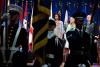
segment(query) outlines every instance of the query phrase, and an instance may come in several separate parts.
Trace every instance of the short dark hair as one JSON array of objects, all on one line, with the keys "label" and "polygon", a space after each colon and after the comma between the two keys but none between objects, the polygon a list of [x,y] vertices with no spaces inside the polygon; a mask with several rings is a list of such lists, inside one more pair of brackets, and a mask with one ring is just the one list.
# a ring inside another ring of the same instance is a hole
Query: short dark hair
[{"label": "short dark hair", "polygon": [[49,20],[49,25],[54,26],[56,26],[56,24],[54,20]]}]

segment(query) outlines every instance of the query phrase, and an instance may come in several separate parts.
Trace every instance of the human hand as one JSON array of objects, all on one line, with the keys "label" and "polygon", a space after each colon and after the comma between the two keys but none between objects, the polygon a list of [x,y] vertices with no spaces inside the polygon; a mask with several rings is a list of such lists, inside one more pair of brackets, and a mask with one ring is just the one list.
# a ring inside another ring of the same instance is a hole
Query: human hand
[{"label": "human hand", "polygon": [[65,63],[66,62],[62,62],[60,66],[60,67],[64,67]]}]

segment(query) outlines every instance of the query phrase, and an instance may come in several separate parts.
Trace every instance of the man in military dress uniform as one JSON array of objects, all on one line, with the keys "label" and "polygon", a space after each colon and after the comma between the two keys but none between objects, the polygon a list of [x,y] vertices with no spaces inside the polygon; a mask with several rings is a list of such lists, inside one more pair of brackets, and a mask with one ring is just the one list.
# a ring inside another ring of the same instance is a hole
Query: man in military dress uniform
[{"label": "man in military dress uniform", "polygon": [[[26,63],[27,55],[28,47],[27,32],[22,26],[21,21],[20,23],[19,16],[21,12],[22,14],[22,8],[16,5],[12,4],[9,6],[8,7],[8,12],[9,12],[7,24],[7,29],[6,33],[5,32],[6,26],[5,28],[6,24],[4,22],[2,25],[2,31],[4,31],[2,35],[2,44],[1,48],[0,48],[2,53],[3,59],[3,63],[7,63],[7,64],[11,63],[13,66],[14,67],[21,67],[21,66],[25,67]],[[7,35],[6,39],[5,36],[5,35],[3,34],[8,34]]]},{"label": "man in military dress uniform", "polygon": [[[83,22],[82,24],[83,20],[84,16],[83,18],[82,13],[77,13],[79,14],[72,16],[75,17],[76,29],[74,31],[70,31],[66,33],[67,38],[69,43],[69,47],[70,53],[65,53],[68,54],[69,54],[67,58],[65,63],[63,61],[63,65],[62,66],[65,64],[65,66],[63,67],[89,67],[88,60],[89,55],[90,43],[90,38],[88,34],[83,30]],[[68,52],[68,51],[69,50],[65,51]]]}]

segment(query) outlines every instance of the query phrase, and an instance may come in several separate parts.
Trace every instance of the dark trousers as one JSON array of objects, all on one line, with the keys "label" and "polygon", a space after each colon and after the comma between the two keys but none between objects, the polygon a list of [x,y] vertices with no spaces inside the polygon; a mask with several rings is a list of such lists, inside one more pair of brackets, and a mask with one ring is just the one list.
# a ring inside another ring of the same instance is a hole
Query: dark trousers
[{"label": "dark trousers", "polygon": [[87,61],[87,58],[81,55],[76,55],[70,54],[68,57],[67,61],[66,59],[65,67],[78,67],[78,64],[85,64],[87,66],[85,67],[90,67],[90,66]]}]

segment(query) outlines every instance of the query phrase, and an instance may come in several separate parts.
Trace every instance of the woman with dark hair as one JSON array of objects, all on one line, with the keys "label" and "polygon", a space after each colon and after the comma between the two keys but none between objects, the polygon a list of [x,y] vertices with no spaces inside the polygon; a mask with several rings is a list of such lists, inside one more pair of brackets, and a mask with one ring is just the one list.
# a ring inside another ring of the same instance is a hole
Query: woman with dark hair
[{"label": "woman with dark hair", "polygon": [[60,15],[59,14],[55,14],[55,20],[56,26],[54,30],[55,35],[59,37],[61,39],[63,39],[64,32],[64,28],[63,23],[60,18]]}]

